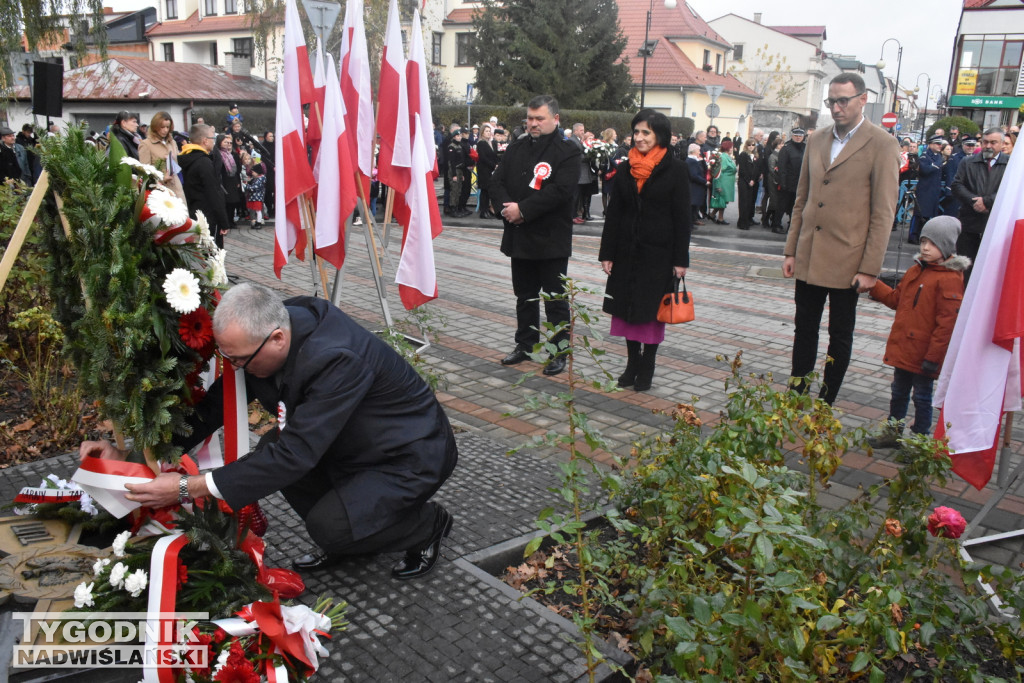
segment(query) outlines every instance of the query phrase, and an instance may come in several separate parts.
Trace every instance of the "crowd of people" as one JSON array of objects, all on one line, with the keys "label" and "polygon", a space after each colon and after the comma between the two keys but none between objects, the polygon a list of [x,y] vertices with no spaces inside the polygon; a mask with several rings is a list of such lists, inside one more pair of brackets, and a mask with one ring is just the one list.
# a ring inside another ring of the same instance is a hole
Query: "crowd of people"
[{"label": "crowd of people", "polygon": [[[267,131],[257,138],[243,128],[243,118],[236,105],[231,105],[220,132],[198,116],[187,134],[176,130],[173,119],[167,111],[156,112],[149,124],[140,123],[138,114],[125,110],[118,113],[112,123],[100,134],[90,130],[86,143],[107,150],[115,139],[127,155],[163,172],[162,185],[186,202],[192,217],[201,210],[209,221],[211,232],[218,244],[222,246],[224,234],[246,220],[253,229],[262,228],[267,216],[274,212],[274,132]],[[25,124],[17,135],[8,128],[0,126],[0,181],[19,180],[31,185],[38,179],[41,167],[37,151],[38,137],[31,124]],[[43,135],[58,135],[58,127],[49,121]]]}]

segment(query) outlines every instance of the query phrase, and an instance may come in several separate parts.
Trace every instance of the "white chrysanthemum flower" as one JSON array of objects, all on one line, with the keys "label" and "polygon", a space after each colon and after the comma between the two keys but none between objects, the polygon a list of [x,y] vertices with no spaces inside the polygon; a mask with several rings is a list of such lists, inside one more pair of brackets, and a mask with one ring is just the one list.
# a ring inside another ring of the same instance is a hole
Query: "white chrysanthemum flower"
[{"label": "white chrysanthemum flower", "polygon": [[110,559],[106,558],[98,558],[94,564],[93,567],[94,576],[97,576],[103,571],[104,567],[110,564]]},{"label": "white chrysanthemum flower", "polygon": [[79,500],[79,503],[82,511],[95,517],[99,512],[98,508],[94,505],[93,499],[89,494],[83,491]]},{"label": "white chrysanthemum flower", "polygon": [[146,207],[165,225],[175,227],[184,224],[188,219],[188,213],[186,205],[181,199],[171,192],[163,189],[153,189],[146,200]]},{"label": "white chrysanthemum flower", "polygon": [[211,268],[210,279],[213,286],[227,285],[228,281],[225,263],[226,250],[219,250],[210,257],[210,264]]},{"label": "white chrysanthemum flower", "polygon": [[224,649],[219,653],[214,667],[212,672],[215,677],[220,671],[220,670],[226,666],[230,655],[230,647],[224,647]]},{"label": "white chrysanthemum flower", "polygon": [[127,572],[128,568],[125,564],[118,562],[111,570],[109,580],[110,585],[115,588],[121,588],[124,582],[124,578]]},{"label": "white chrysanthemum flower", "polygon": [[114,556],[120,558],[125,556],[125,547],[127,542],[131,535],[131,531],[124,531],[116,536],[112,545]]},{"label": "white chrysanthemum flower", "polygon": [[127,155],[121,158],[120,163],[127,165],[157,179],[162,179],[164,175],[160,170],[153,166],[148,164],[145,164],[138,160]]},{"label": "white chrysanthemum flower", "polygon": [[134,168],[142,168],[143,164],[138,160],[132,157],[126,155],[121,158],[120,163],[130,166]]},{"label": "white chrysanthemum flower", "polygon": [[16,515],[22,516],[35,514],[36,510],[36,504],[30,504],[25,506],[19,506],[12,508],[12,512]]},{"label": "white chrysanthemum flower", "polygon": [[142,569],[137,569],[134,573],[127,577],[124,582],[124,589],[130,593],[132,597],[139,597],[145,589],[148,581],[146,572]]},{"label": "white chrysanthemum flower", "polygon": [[93,587],[95,582],[87,584],[83,582],[76,587],[74,591],[74,606],[77,608],[90,607],[94,605],[94,602],[92,594]]},{"label": "white chrysanthemum flower", "polygon": [[167,276],[163,284],[163,288],[166,294],[167,300],[171,308],[180,314],[187,314],[196,310],[200,305],[200,283],[197,277],[187,270],[182,268],[175,268]]}]

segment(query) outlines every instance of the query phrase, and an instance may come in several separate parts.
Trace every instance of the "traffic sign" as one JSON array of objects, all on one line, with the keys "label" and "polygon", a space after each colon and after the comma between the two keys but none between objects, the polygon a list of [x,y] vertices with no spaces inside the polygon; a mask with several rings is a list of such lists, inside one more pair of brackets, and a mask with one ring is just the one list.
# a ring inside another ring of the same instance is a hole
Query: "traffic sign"
[{"label": "traffic sign", "polygon": [[724,85],[708,85],[705,86],[707,94],[711,99],[714,103],[724,90]]},{"label": "traffic sign", "polygon": [[705,112],[708,117],[713,118],[720,116],[720,106],[715,103],[711,103],[706,106]]},{"label": "traffic sign", "polygon": [[898,131],[902,129],[902,124],[897,123],[894,128],[897,132]]},{"label": "traffic sign", "polygon": [[898,115],[894,112],[888,112],[881,117],[881,125],[888,128],[892,128],[897,125],[898,119]]}]

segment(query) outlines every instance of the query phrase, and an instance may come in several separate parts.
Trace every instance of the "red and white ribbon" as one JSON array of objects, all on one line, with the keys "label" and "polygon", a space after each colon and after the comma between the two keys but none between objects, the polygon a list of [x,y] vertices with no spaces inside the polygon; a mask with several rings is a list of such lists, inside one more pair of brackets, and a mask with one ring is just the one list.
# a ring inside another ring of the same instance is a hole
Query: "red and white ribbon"
[{"label": "red and white ribbon", "polygon": [[146,464],[117,461],[86,456],[81,461],[79,468],[71,478],[100,505],[115,517],[120,519],[136,508],[140,507],[140,503],[127,500],[125,496],[129,493],[124,486],[129,483],[145,483],[155,478],[153,471]]},{"label": "red and white ribbon", "polygon": [[223,460],[225,464],[231,463],[245,455],[249,452],[248,426],[247,399],[244,375],[244,371],[237,368],[223,374],[223,389],[224,403],[223,407],[224,423],[224,453]]},{"label": "red and white ribbon", "polygon": [[[200,469],[204,470],[213,469],[223,466],[224,462],[220,439],[218,432],[209,435],[195,452],[194,457]],[[215,355],[200,375],[204,389],[208,391],[214,382],[221,374],[221,365],[224,361]]]},{"label": "red and white ribbon", "polygon": [[540,190],[544,180],[550,176],[552,172],[552,168],[550,164],[546,162],[539,162],[534,168],[534,175],[530,185],[531,188],[535,190]]},{"label": "red and white ribbon", "polygon": [[[178,558],[180,550],[187,544],[189,538],[180,532],[175,533],[160,538],[153,547],[150,564],[147,625],[144,646],[146,653],[145,662],[159,662],[167,660],[161,653],[167,650],[177,649],[177,624],[174,618],[161,619],[155,615],[172,613],[176,612],[176,598],[178,582]],[[144,683],[175,683],[181,668],[145,666],[143,679]]]},{"label": "red and white ribbon", "polygon": [[82,492],[63,489],[37,488],[32,487],[23,487],[14,499],[14,503],[42,504],[65,503],[77,501],[81,499]]}]

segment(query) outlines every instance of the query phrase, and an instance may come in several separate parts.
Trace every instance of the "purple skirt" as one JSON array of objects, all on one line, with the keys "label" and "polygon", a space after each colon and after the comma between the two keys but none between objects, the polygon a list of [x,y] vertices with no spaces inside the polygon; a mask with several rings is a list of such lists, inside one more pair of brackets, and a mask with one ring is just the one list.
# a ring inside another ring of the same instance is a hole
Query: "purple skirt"
[{"label": "purple skirt", "polygon": [[665,337],[665,324],[656,320],[639,324],[629,323],[618,317],[612,315],[609,335],[624,337],[628,340],[648,344],[659,344],[663,342]]}]

